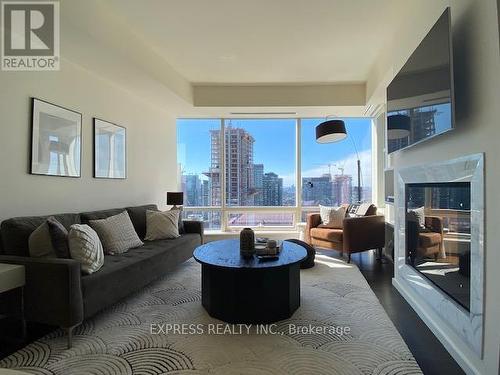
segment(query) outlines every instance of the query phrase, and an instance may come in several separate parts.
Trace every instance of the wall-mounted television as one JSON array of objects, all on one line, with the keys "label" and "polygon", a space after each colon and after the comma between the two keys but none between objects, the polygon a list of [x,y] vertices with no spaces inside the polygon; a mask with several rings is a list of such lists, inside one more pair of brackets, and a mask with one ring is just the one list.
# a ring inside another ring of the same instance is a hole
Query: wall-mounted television
[{"label": "wall-mounted television", "polygon": [[387,149],[389,153],[404,149],[446,132],[454,128],[454,115],[453,72],[451,30],[450,9],[447,8],[406,62],[387,88]]}]

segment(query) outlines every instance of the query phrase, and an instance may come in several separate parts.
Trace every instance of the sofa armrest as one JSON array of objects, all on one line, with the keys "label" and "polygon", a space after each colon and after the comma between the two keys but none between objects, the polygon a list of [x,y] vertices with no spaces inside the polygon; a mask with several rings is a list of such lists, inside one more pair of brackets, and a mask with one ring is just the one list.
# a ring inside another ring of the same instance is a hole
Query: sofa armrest
[{"label": "sofa armrest", "polygon": [[183,221],[183,222],[185,233],[195,233],[200,235],[202,245],[204,242],[204,225],[202,221],[196,221],[192,220],[194,221]]},{"label": "sofa armrest", "polygon": [[26,320],[68,328],[80,324],[83,319],[83,304],[81,286],[81,270],[80,263],[72,259],[50,258],[35,258],[18,256],[0,255],[0,262],[23,265],[25,269],[26,283],[24,287],[24,294],[25,316]]},{"label": "sofa armrest", "polygon": [[442,218],[435,216],[426,216],[425,219],[425,224],[426,228],[427,228],[433,232],[440,233],[444,232],[443,231],[443,223]]},{"label": "sofa armrest", "polygon": [[311,214],[307,214],[306,225],[304,236],[305,238],[305,242],[311,244],[310,230],[313,228],[318,227],[321,223],[321,217],[319,213],[309,213]]},{"label": "sofa armrest", "polygon": [[381,215],[372,215],[370,216],[345,218],[343,222],[343,251],[346,253],[350,253],[373,249],[383,248],[385,245],[385,218]]}]

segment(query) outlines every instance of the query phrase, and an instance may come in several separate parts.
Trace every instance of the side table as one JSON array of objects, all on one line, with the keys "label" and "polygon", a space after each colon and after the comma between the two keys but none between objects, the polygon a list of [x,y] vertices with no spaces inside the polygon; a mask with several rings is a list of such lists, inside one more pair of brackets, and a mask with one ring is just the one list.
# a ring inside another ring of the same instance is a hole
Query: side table
[{"label": "side table", "polygon": [[[21,265],[9,264],[4,263],[0,263],[0,295],[3,297],[9,294],[18,290],[20,295],[18,314],[20,318],[22,327],[22,338],[24,339],[26,336],[26,323],[24,313],[24,296],[25,274],[25,267]],[[7,307],[12,308],[11,305]]]}]

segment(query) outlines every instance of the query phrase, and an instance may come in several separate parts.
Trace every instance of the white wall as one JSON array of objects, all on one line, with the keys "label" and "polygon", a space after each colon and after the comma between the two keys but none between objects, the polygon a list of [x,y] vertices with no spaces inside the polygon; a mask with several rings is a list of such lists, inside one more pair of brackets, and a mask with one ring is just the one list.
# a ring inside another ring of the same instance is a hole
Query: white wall
[{"label": "white wall", "polygon": [[[80,66],[64,59],[59,72],[0,72],[0,220],[15,216],[32,215],[100,209],[147,203],[165,204],[165,191],[176,188],[176,150],[175,119],[161,108],[151,106],[132,94]],[[81,178],[71,178],[28,175],[31,122],[30,116],[31,108],[30,97],[37,97],[82,113],[82,161]],[[94,116],[125,126],[127,130],[128,162],[128,178],[124,180],[98,180],[93,178],[93,165],[92,120]]]},{"label": "white wall", "polygon": [[[455,71],[456,121],[456,130],[394,155],[392,162],[396,171],[406,166],[450,159],[463,155],[485,152],[486,207],[485,270],[486,285],[485,290],[486,297],[483,359],[477,356],[465,345],[456,341],[452,343],[454,333],[443,324],[435,327],[449,351],[472,373],[489,374],[499,374],[499,348],[500,326],[497,321],[500,314],[500,274],[497,269],[500,264],[500,253],[498,249],[500,242],[500,232],[497,227],[500,220],[500,200],[498,196],[500,181],[500,169],[498,165],[500,129],[500,63],[497,0],[424,0],[408,4],[407,14],[401,15],[402,23],[401,29],[397,31],[393,42],[387,46],[373,68],[367,87],[367,91],[370,102],[379,103],[385,100],[385,88],[445,8],[451,6]],[[439,321],[430,309],[425,309],[429,319]]]}]

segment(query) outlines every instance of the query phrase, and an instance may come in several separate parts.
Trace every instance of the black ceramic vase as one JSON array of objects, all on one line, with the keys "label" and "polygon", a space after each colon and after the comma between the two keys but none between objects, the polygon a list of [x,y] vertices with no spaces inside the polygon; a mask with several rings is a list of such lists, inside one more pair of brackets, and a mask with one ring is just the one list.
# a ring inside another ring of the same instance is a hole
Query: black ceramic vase
[{"label": "black ceramic vase", "polygon": [[240,254],[242,257],[247,258],[252,257],[255,253],[255,238],[254,231],[250,228],[244,228],[240,233]]}]

